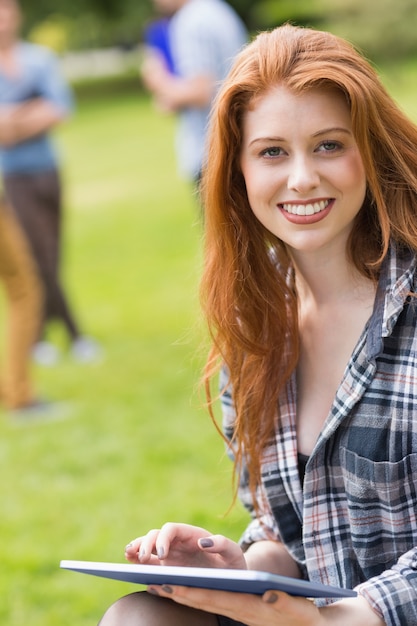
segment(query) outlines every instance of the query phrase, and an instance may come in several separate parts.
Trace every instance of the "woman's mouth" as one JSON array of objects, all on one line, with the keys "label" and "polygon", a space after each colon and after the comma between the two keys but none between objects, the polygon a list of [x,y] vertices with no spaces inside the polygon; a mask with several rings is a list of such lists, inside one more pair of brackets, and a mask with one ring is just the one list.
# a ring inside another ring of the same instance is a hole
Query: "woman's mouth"
[{"label": "woman's mouth", "polygon": [[288,203],[280,204],[279,208],[283,209],[284,211],[293,215],[306,216],[313,215],[319,213],[328,207],[330,200],[322,200],[320,201],[311,203],[303,204],[292,204]]}]

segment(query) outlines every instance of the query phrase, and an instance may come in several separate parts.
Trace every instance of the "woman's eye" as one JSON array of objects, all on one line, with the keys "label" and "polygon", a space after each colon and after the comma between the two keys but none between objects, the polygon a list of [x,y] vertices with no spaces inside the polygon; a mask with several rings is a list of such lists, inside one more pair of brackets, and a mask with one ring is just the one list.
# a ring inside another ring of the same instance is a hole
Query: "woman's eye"
[{"label": "woman's eye", "polygon": [[280,156],[283,154],[283,150],[281,148],[277,147],[270,147],[263,150],[262,149],[261,156],[271,157],[269,158]]},{"label": "woman's eye", "polygon": [[340,149],[342,147],[340,143],[335,141],[328,141],[321,143],[318,149],[319,151],[328,152],[333,152]]}]

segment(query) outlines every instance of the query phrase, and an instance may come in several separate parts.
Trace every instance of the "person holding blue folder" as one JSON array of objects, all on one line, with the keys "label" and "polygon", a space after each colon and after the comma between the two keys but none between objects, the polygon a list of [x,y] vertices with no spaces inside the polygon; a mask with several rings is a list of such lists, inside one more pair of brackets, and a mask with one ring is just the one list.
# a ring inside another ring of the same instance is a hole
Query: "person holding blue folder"
[{"label": "person holding blue folder", "polygon": [[210,395],[212,378],[219,374],[226,444],[235,464],[238,493],[253,517],[239,544],[208,530],[171,522],[132,541],[124,551],[130,563],[258,570],[357,591],[357,597],[309,600],[272,589],[261,595],[170,585],[149,585],[147,592],[129,594],[112,605],[101,619],[101,626],[237,626],[416,626],[417,618],[417,128],[389,96],[372,66],[351,44],[327,32],[285,25],[259,35],[239,54],[218,95],[211,119],[208,157],[201,187],[205,214],[205,261],[201,286],[202,302],[213,342],[204,375],[210,406],[217,400]]},{"label": "person holding blue folder", "polygon": [[155,105],[159,111],[176,115],[175,151],[179,176],[198,186],[206,152],[206,134],[212,102],[222,81],[226,75],[236,54],[247,42],[248,37],[245,25],[230,5],[223,0],[152,0],[161,18],[145,30],[145,52],[141,70],[141,77],[144,85],[152,95]]},{"label": "person holding blue folder", "polygon": [[165,63],[167,71],[171,74],[175,74],[174,60],[172,54],[169,37],[169,26],[170,18],[166,17],[162,17],[151,21],[146,27],[144,33],[144,39],[146,47],[151,51],[160,55],[163,62]]}]

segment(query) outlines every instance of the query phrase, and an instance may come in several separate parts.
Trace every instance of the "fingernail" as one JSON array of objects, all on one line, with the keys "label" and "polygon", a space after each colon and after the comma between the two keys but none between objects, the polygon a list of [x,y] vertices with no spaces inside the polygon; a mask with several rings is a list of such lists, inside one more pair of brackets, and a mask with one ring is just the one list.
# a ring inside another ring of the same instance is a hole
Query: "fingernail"
[{"label": "fingernail", "polygon": [[264,601],[267,603],[272,604],[278,601],[278,596],[276,593],[272,592],[270,593],[265,595],[264,597]]},{"label": "fingernail", "polygon": [[159,547],[157,550],[157,555],[160,560],[162,560],[164,557],[164,549],[163,547]]},{"label": "fingernail", "polygon": [[199,542],[201,547],[204,548],[209,548],[214,546],[214,543],[212,539],[208,538],[201,538]]},{"label": "fingernail", "polygon": [[152,587],[147,587],[146,591],[151,594],[154,595],[158,596],[159,594],[158,590]]},{"label": "fingernail", "polygon": [[145,554],[145,549],[143,548],[142,547],[139,553],[139,558],[143,558]]},{"label": "fingernail", "polygon": [[125,549],[130,549],[128,548],[132,547],[133,543],[132,542],[126,545]]},{"label": "fingernail", "polygon": [[171,586],[167,585],[162,585],[161,589],[166,593],[171,594],[173,593],[173,590]]}]

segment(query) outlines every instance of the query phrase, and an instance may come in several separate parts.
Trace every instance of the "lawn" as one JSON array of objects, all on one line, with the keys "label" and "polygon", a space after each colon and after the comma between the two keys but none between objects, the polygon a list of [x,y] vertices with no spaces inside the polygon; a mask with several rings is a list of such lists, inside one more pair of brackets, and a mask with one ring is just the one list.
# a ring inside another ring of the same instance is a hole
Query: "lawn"
[{"label": "lawn", "polygon": [[68,417],[59,421],[17,425],[4,413],[0,420],[1,521],[0,623],[15,626],[27,623],[36,626],[95,624],[109,602],[132,587],[60,570],[59,559],[123,560],[123,547],[130,539],[168,520],[185,521],[224,531],[237,538],[245,522],[240,510],[225,517],[231,494],[230,463],[223,457],[223,445],[203,407],[197,387],[204,356],[204,335],[198,312],[198,279],[200,271],[202,231],[198,203],[189,186],[176,175],[173,152],[173,119],[159,116],[139,94],[79,104],[77,115],[57,135],[64,164],[66,196],[64,279],[75,310],[85,331],[100,340],[106,354],[101,364],[75,365],[67,353],[67,339],[59,326],[52,326],[50,336],[63,350],[63,360],[53,369],[35,368],[34,377],[42,395],[67,405]]},{"label": "lawn", "polygon": [[[173,118],[160,116],[139,93],[80,102],[76,116],[57,134],[64,164],[66,205],[63,275],[71,301],[84,329],[100,341],[106,354],[102,362],[92,365],[76,365],[66,352],[67,342],[61,328],[54,325],[49,334],[63,350],[63,359],[54,369],[33,368],[39,393],[60,403],[66,408],[66,419],[49,422],[15,423],[6,413],[0,414],[0,481],[1,518],[0,623],[10,626],[93,625],[113,599],[132,590],[133,586],[60,570],[60,559],[123,561],[123,546],[132,538],[168,520],[190,522],[238,538],[247,520],[239,505],[225,515],[231,501],[231,467],[224,455],[223,445],[204,408],[197,387],[205,352],[205,334],[199,317],[198,296],[202,232],[198,203],[187,183],[177,177],[173,152]],[[386,81],[408,113],[417,118],[415,81],[404,78],[417,76],[416,64],[408,66],[406,74],[387,72]]]}]

